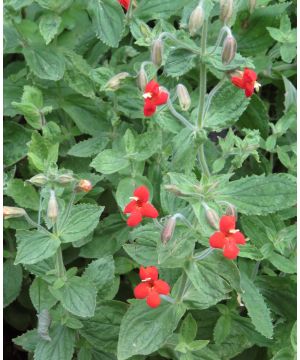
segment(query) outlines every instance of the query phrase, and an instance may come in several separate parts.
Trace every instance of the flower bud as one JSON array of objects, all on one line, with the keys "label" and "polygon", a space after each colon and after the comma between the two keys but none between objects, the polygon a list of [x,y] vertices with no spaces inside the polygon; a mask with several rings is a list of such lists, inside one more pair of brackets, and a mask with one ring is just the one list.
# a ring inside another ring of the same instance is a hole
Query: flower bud
[{"label": "flower bud", "polygon": [[220,0],[220,18],[222,22],[227,23],[230,19],[233,13],[233,0]]},{"label": "flower bud", "polygon": [[163,244],[166,244],[172,237],[175,229],[176,223],[176,216],[172,216],[167,220],[166,224],[161,233],[161,240]]},{"label": "flower bud", "polygon": [[207,207],[205,210],[205,214],[208,224],[212,227],[216,229],[219,229],[219,223],[220,219],[217,213],[214,209]]},{"label": "flower bud", "polygon": [[248,3],[249,12],[252,13],[253,13],[254,9],[255,11],[256,4],[256,0],[249,0]]},{"label": "flower bud", "polygon": [[74,181],[75,180],[73,176],[69,174],[63,174],[58,176],[57,181],[59,184],[64,185],[68,184]]},{"label": "flower bud", "polygon": [[15,218],[24,216],[26,213],[24,209],[23,208],[15,207],[4,206],[3,209],[3,213],[4,219]]},{"label": "flower bud", "polygon": [[184,194],[178,189],[179,188],[175,185],[165,185],[165,189],[170,192],[176,194],[174,195],[180,196]]},{"label": "flower bud", "polygon": [[148,82],[147,75],[144,69],[142,68],[141,68],[137,76],[137,82],[138,86],[142,92],[145,88]]},{"label": "flower bud", "polygon": [[229,203],[227,203],[227,207],[225,212],[226,214],[226,215],[230,216],[234,216],[237,220],[237,212],[235,206]]},{"label": "flower bud", "polygon": [[163,43],[161,39],[155,39],[152,45],[151,52],[151,60],[156,66],[160,67],[162,63],[163,53]]},{"label": "flower bud", "polygon": [[183,84],[178,84],[176,90],[180,105],[180,106],[183,111],[187,111],[190,107],[191,103],[191,99],[187,89]]},{"label": "flower bud", "polygon": [[49,199],[47,213],[47,217],[53,222],[51,223],[55,223],[58,215],[58,204],[56,198],[55,192],[54,190],[50,190],[50,197]]},{"label": "flower bud", "polygon": [[45,175],[41,173],[42,174],[38,174],[34,176],[28,180],[26,181],[36,186],[43,186],[47,183],[48,179]]},{"label": "flower bud", "polygon": [[204,21],[205,17],[204,11],[202,5],[198,5],[192,12],[189,19],[189,23],[188,26],[190,35],[193,36],[199,31],[202,26]]},{"label": "flower bud", "polygon": [[93,187],[92,186],[91,182],[89,180],[83,179],[81,180],[80,180],[76,188],[76,189],[79,193],[80,191],[87,192],[91,191]]},{"label": "flower bud", "polygon": [[125,79],[126,78],[131,75],[127,72],[122,72],[114,76],[108,81],[104,87],[105,89],[113,91],[117,90],[120,86],[121,80]]},{"label": "flower bud", "polygon": [[235,56],[236,55],[237,45],[235,38],[231,35],[227,35],[225,39],[223,44],[222,55],[222,61],[223,65],[227,65],[231,63]]}]

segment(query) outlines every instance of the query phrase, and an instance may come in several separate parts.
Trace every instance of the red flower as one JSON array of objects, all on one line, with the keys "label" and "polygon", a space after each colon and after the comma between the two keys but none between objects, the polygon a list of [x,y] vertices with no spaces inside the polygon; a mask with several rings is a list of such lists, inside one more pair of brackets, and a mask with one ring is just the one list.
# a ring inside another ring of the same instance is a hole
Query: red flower
[{"label": "red flower", "polygon": [[152,80],[146,85],[143,96],[144,98],[144,115],[148,117],[152,116],[155,112],[158,105],[162,105],[166,103],[168,99],[168,93],[160,90],[159,86],[158,82],[157,84],[154,80]]},{"label": "red flower", "polygon": [[118,0],[121,6],[125,8],[126,10],[127,12],[130,4],[130,0]]},{"label": "red flower", "polygon": [[159,294],[168,295],[170,292],[170,287],[167,282],[158,279],[158,270],[155,266],[147,267],[146,268],[142,267],[140,268],[139,275],[142,281],[141,283],[137,285],[134,289],[134,295],[136,299],[146,299],[147,304],[151,307],[155,308],[159,306],[161,301]]},{"label": "red flower", "polygon": [[149,191],[146,186],[141,186],[134,190],[133,196],[129,199],[133,199],[126,206],[124,210],[124,214],[130,214],[127,220],[127,224],[132,227],[136,226],[141,222],[143,217],[157,218],[159,214],[153,205],[148,202],[149,198]]},{"label": "red flower", "polygon": [[232,76],[231,79],[232,83],[237,87],[244,89],[246,97],[249,97],[253,95],[254,91],[254,88],[257,92],[258,91],[260,86],[262,86],[256,81],[257,79],[257,75],[253,70],[246,68],[245,68],[243,72],[239,71],[237,76]]},{"label": "red flower", "polygon": [[215,248],[219,248],[223,249],[223,255],[229,259],[236,259],[236,258],[240,250],[236,244],[245,245],[245,237],[240,231],[235,229],[236,221],[235,216],[222,216],[219,223],[220,231],[216,232],[210,237],[209,241],[211,247]]}]

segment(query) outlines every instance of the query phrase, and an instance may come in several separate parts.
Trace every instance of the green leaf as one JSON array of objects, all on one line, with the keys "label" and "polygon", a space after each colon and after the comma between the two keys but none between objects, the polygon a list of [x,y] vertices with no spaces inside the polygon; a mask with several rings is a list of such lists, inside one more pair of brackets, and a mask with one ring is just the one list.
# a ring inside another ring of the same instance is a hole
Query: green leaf
[{"label": "green leaf", "polygon": [[297,54],[297,49],[294,43],[288,43],[281,45],[280,50],[281,57],[284,62],[291,63],[296,56]]},{"label": "green leaf", "polygon": [[284,103],[285,113],[292,107],[296,107],[297,105],[297,91],[294,85],[284,76],[282,76],[284,82],[285,92],[285,98]]},{"label": "green leaf", "polygon": [[17,123],[9,121],[4,121],[3,130],[3,137],[4,143],[3,143],[5,150],[3,155],[4,161],[5,166],[10,166],[14,164],[26,156],[27,152],[27,144],[31,138],[31,131],[22,126]]},{"label": "green leaf", "polygon": [[279,270],[282,272],[289,274],[293,274],[297,272],[297,268],[296,259],[289,259],[281,255],[274,252],[272,252],[267,258],[273,266],[274,266]]},{"label": "green leaf", "polygon": [[116,353],[121,322],[126,312],[128,305],[122,302],[116,301],[102,301],[98,303],[93,318],[88,320],[83,320],[84,327],[79,330],[80,335],[84,337],[92,346],[93,348],[109,352]]},{"label": "green leaf", "polygon": [[114,270],[115,270],[113,257],[111,256],[107,256],[100,259],[91,262],[87,267],[84,272],[82,276],[84,278],[86,278],[94,284],[98,291],[102,289],[104,287],[112,282],[114,278]]},{"label": "green leaf", "polygon": [[239,118],[245,110],[249,103],[250,99],[245,97],[243,90],[235,87],[231,83],[227,82],[221,88],[216,94],[211,101],[211,105],[207,113],[205,118],[204,127],[214,131],[218,131],[223,129],[229,126],[234,124]]},{"label": "green leaf", "polygon": [[22,267],[19,265],[14,265],[12,260],[8,260],[4,262],[3,267],[3,293],[4,295],[3,300],[3,304],[4,308],[14,301],[17,297],[19,294],[21,290],[23,277]]},{"label": "green leaf", "polygon": [[72,207],[69,218],[65,222],[65,213],[60,217],[57,225],[58,227],[58,235],[64,243],[77,241],[85,237],[91,233],[96,227],[98,225],[99,219],[105,207],[91,204],[80,204]]},{"label": "green leaf", "polygon": [[[118,348],[118,360],[124,360],[136,355],[147,355],[152,353],[160,348],[177,327],[178,323],[185,312],[185,307],[181,304],[172,304],[163,302],[160,306],[154,309],[149,307],[144,300],[134,300],[122,320],[119,337]],[[133,344],[130,346],[127,344]]]},{"label": "green leaf", "polygon": [[167,75],[173,77],[177,77],[182,75],[186,73],[190,70],[195,66],[196,62],[197,55],[185,49],[177,49],[170,51],[164,67],[164,69]]},{"label": "green leaf", "polygon": [[226,339],[230,333],[231,327],[231,319],[230,315],[221,315],[218,320],[214,328],[214,330],[213,334],[215,343],[219,345],[223,343]]},{"label": "green leaf", "polygon": [[55,81],[60,80],[63,76],[65,69],[65,61],[63,57],[60,52],[51,50],[51,48],[41,47],[32,48],[30,47],[24,47],[23,51],[27,64],[35,75],[42,79]]},{"label": "green leaf", "polygon": [[13,198],[17,205],[21,206],[22,207],[34,210],[38,210],[39,208],[39,198],[38,194],[33,186],[23,182],[21,179],[13,179],[9,181],[7,188],[6,194],[12,198]]},{"label": "green leaf", "polygon": [[29,293],[31,301],[36,310],[40,313],[41,311],[46,309],[49,310],[57,303],[57,300],[53,297],[48,288],[48,283],[46,282],[42,279],[38,277],[36,277],[32,283],[29,289]]},{"label": "green leaf", "polygon": [[56,0],[52,1],[46,0],[36,0],[37,3],[42,7],[46,9],[54,11],[59,13],[67,9],[72,4],[74,0]]},{"label": "green leaf", "polygon": [[17,109],[19,113],[23,114],[26,120],[29,125],[36,129],[40,129],[42,126],[41,114],[38,108],[37,108],[33,105],[29,103],[19,103],[13,102],[12,105]]},{"label": "green leaf", "polygon": [[26,351],[30,352],[34,352],[35,349],[37,344],[40,340],[39,336],[36,329],[32,330],[30,330],[23,334],[13,339],[13,343],[21,347]]},{"label": "green leaf", "polygon": [[60,301],[62,306],[68,311],[73,314],[77,316],[84,317],[93,317],[96,305],[96,299],[97,291],[93,283],[89,281],[86,277],[73,276],[66,281],[63,286],[57,289],[53,287],[49,287],[50,291],[55,298]]},{"label": "green leaf", "polygon": [[108,144],[109,140],[108,136],[104,135],[103,136],[95,137],[85,140],[81,141],[73,146],[71,148],[68,152],[69,155],[79,157],[90,157],[93,155],[97,154],[103,150],[106,146]]},{"label": "green leaf", "polygon": [[59,325],[57,325],[50,329],[49,334],[52,340],[51,341],[39,340],[34,353],[34,360],[52,360],[56,359],[71,360],[73,356],[74,349],[75,343],[75,332],[69,328]]},{"label": "green leaf", "polygon": [[154,19],[167,19],[178,11],[182,9],[183,6],[187,4],[189,0],[166,0],[163,2],[159,0],[153,0],[150,2],[147,0],[142,0],[139,3],[137,8],[135,12],[135,16],[136,16],[140,19],[146,20],[146,21]]},{"label": "green leaf", "polygon": [[252,281],[243,273],[241,273],[241,277],[242,299],[248,311],[248,313],[256,330],[263,335],[268,338],[272,338],[273,334],[273,326],[272,321],[269,310],[262,295]]},{"label": "green leaf", "polygon": [[59,239],[53,235],[49,233],[40,232],[36,230],[31,231],[25,230],[17,230],[16,234],[17,242],[17,254],[15,264],[20,264],[18,263],[27,264],[33,264],[37,263],[54,255],[56,251],[60,245]]},{"label": "green leaf", "polygon": [[191,343],[195,338],[197,334],[197,323],[193,317],[191,313],[189,313],[185,318],[180,328],[180,334],[185,342],[187,343]]},{"label": "green leaf", "polygon": [[235,205],[239,212],[251,215],[258,215],[272,213],[293,206],[296,202],[295,194],[296,192],[296,184],[295,179],[293,176],[286,174],[274,174],[266,176],[257,176],[255,175],[230,182],[223,186],[218,192],[218,200],[228,201],[234,205]]},{"label": "green leaf", "polygon": [[93,26],[97,36],[103,42],[111,47],[118,47],[119,41],[121,40],[124,29],[124,13],[119,3],[113,0],[92,0],[89,5]]},{"label": "green leaf", "polygon": [[47,46],[51,41],[52,41],[57,34],[62,20],[62,18],[54,13],[49,13],[43,15],[40,20],[39,27],[40,32],[44,39]]},{"label": "green leaf", "polygon": [[291,332],[290,339],[293,349],[296,353],[297,349],[297,320],[294,324],[294,325]]},{"label": "green leaf", "polygon": [[90,165],[90,166],[94,168],[99,172],[105,174],[112,174],[121,170],[129,166],[130,164],[129,160],[124,157],[124,154],[115,150],[111,149],[108,149],[103,151],[99,154],[95,158]]}]

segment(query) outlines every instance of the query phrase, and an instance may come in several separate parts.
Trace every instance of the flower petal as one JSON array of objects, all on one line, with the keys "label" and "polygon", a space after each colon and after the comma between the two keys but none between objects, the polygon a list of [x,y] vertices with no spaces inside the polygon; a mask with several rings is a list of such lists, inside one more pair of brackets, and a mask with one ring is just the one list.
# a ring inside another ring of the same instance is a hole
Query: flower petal
[{"label": "flower petal", "polygon": [[120,5],[122,6],[128,11],[129,6],[130,2],[130,0],[119,0]]},{"label": "flower petal", "polygon": [[124,209],[124,213],[127,214],[133,212],[135,210],[136,206],[137,205],[135,200],[130,201],[127,205],[126,205]]},{"label": "flower petal", "polygon": [[155,113],[156,109],[156,105],[153,104],[151,100],[147,99],[146,99],[144,103],[144,116],[149,117],[153,115]]},{"label": "flower petal", "polygon": [[156,291],[160,294],[168,295],[170,292],[170,287],[168,283],[162,280],[158,280],[154,282],[154,286],[153,286]]},{"label": "flower petal", "polygon": [[240,250],[234,242],[235,241],[228,240],[225,245],[224,248],[223,255],[227,258],[232,260],[236,259],[237,256]]},{"label": "flower petal", "polygon": [[232,238],[233,238],[236,244],[238,244],[245,245],[246,243],[246,241],[244,235],[239,231],[237,232],[233,234],[232,233]]},{"label": "flower petal", "polygon": [[155,308],[159,306],[161,301],[161,300],[158,293],[154,290],[152,290],[149,294],[146,300],[147,303],[149,307]]},{"label": "flower petal", "polygon": [[145,282],[137,285],[134,289],[134,295],[136,299],[142,299],[146,298],[149,294],[151,290],[151,287],[149,283]]},{"label": "flower petal", "polygon": [[153,80],[151,80],[145,87],[144,93],[158,93],[159,89],[159,84]]},{"label": "flower petal", "polygon": [[148,188],[145,186],[143,185],[135,189],[133,194],[134,196],[139,198],[139,199],[142,203],[146,203],[149,199],[149,195],[150,196]]},{"label": "flower petal", "polygon": [[137,226],[142,220],[142,216],[140,212],[141,211],[133,211],[129,217],[128,217],[127,221],[127,225],[131,227]]},{"label": "flower petal", "polygon": [[145,203],[147,204],[143,204],[143,206],[141,208],[141,212],[142,216],[153,218],[157,218],[159,214],[155,207],[151,204],[149,203]]},{"label": "flower petal", "polygon": [[230,230],[234,230],[235,228],[235,226],[236,220],[234,216],[232,216],[225,215],[221,217],[219,225],[220,229],[220,231],[226,234],[227,232],[228,234]]},{"label": "flower petal", "polygon": [[151,279],[152,281],[156,281],[158,278],[158,269],[154,266],[150,266],[145,268],[142,266],[141,266],[139,271],[139,275],[141,279],[142,280]]},{"label": "flower petal", "polygon": [[160,91],[157,97],[154,98],[156,105],[161,105],[165,104],[168,100],[169,95],[168,94],[167,92],[161,91]]},{"label": "flower petal", "polygon": [[245,89],[245,93],[246,97],[251,97],[253,95],[254,91],[254,83],[246,83],[244,89]]},{"label": "flower petal", "polygon": [[255,73],[256,72],[250,69],[246,68],[244,70],[243,78],[244,82],[250,82],[252,83],[256,81],[257,79],[257,74]]},{"label": "flower petal", "polygon": [[216,248],[223,248],[225,244],[225,237],[224,233],[220,232],[215,232],[211,237],[210,235],[209,242],[211,247]]},{"label": "flower petal", "polygon": [[233,85],[234,84],[237,87],[244,89],[244,82],[242,78],[236,76],[232,76],[234,77],[231,77],[231,81]]}]

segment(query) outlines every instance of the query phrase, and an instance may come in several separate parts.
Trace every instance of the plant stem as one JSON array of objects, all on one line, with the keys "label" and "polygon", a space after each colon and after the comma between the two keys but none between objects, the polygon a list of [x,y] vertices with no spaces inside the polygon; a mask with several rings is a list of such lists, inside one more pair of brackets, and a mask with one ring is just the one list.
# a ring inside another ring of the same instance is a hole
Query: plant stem
[{"label": "plant stem", "polygon": [[162,40],[164,39],[162,38],[168,38],[172,40],[183,48],[188,50],[195,54],[199,55],[199,51],[193,48],[189,47],[186,43],[182,41],[177,39],[174,35],[168,32],[164,32],[160,34],[159,39]]},{"label": "plant stem", "polygon": [[195,130],[194,126],[183,116],[179,113],[177,112],[173,106],[171,101],[169,99],[167,103],[169,109],[173,116],[179,120],[185,127],[187,127],[193,131]]},{"label": "plant stem", "polygon": [[212,253],[214,250],[214,248],[207,248],[198,255],[193,257],[193,259],[197,261],[202,260]]},{"label": "plant stem", "polygon": [[185,271],[184,270],[182,276],[180,286],[177,297],[176,296],[176,301],[178,302],[182,302],[181,301],[184,295],[186,286],[188,279],[187,275]]},{"label": "plant stem", "polygon": [[[203,125],[205,105],[206,85],[206,65],[203,61],[203,57],[205,54],[206,49],[207,33],[207,29],[208,23],[206,19],[203,24],[202,30],[201,43],[200,69],[199,90],[198,118],[197,124],[198,130],[202,129]],[[204,144],[201,144],[198,151],[198,158],[203,174],[208,177],[210,173],[206,160],[204,150]]]}]

